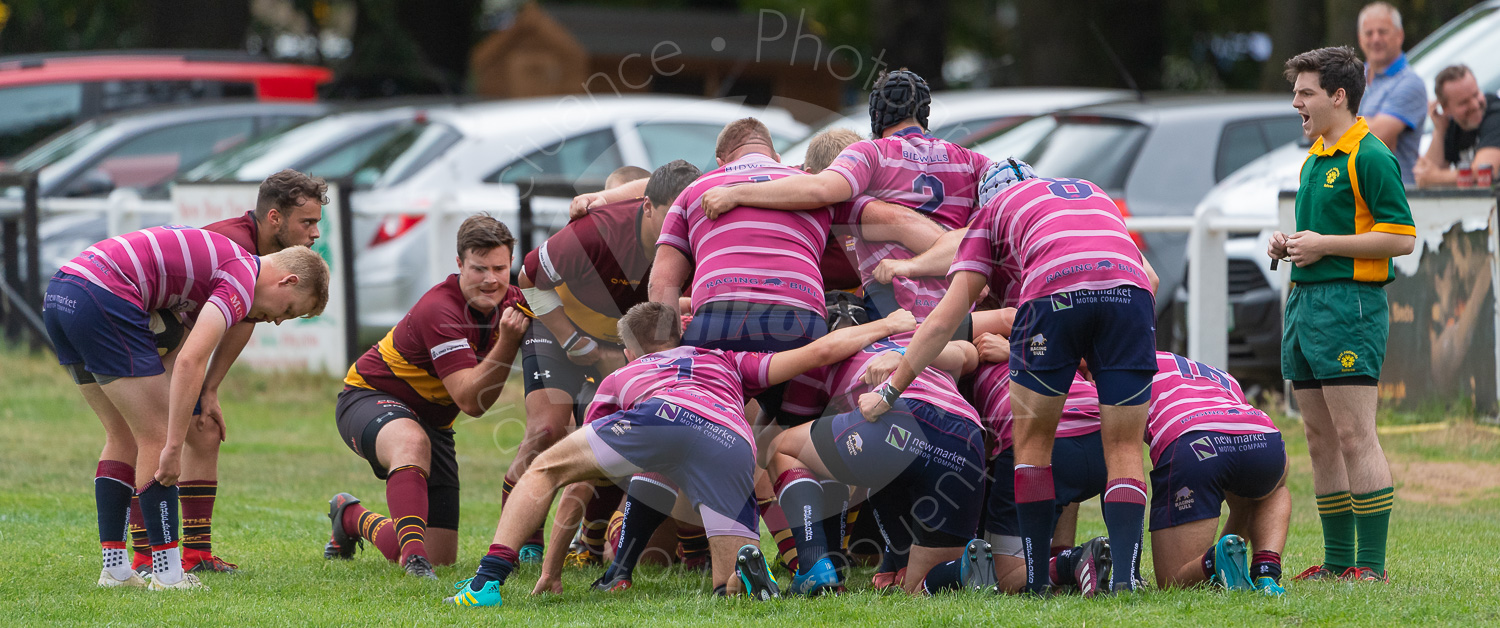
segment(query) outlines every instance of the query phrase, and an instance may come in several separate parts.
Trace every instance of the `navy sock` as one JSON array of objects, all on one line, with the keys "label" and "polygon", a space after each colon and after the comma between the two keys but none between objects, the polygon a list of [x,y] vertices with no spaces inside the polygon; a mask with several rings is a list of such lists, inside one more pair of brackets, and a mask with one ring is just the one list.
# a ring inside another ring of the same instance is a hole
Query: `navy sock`
[{"label": "navy sock", "polygon": [[1057,553],[1052,559],[1052,569],[1050,575],[1053,583],[1060,586],[1078,585],[1075,573],[1076,548],[1068,548]]},{"label": "navy sock", "polygon": [[938,564],[930,569],[923,582],[924,589],[930,594],[935,594],[941,591],[959,589],[961,584],[961,567],[958,560]]},{"label": "navy sock", "polygon": [[1211,579],[1215,572],[1215,547],[1211,545],[1200,559],[1200,564],[1205,580]]},{"label": "navy sock", "polygon": [[1113,563],[1111,584],[1115,586],[1126,585],[1133,587],[1138,574],[1143,538],[1143,532],[1147,495],[1145,484],[1141,481],[1127,478],[1120,478],[1108,482],[1103,499],[1103,516],[1108,531]]},{"label": "navy sock", "polygon": [[179,503],[179,493],[176,485],[168,487],[152,481],[138,494],[149,542],[153,549],[174,544],[178,541]]},{"label": "navy sock", "polygon": [[820,482],[823,493],[823,506],[820,512],[826,516],[822,521],[825,540],[827,544],[828,555],[833,561],[835,567],[841,571],[847,568],[846,557],[843,552],[843,540],[845,536],[846,516],[849,503],[849,486],[838,482],[829,480]]},{"label": "navy sock", "polygon": [[1055,490],[1051,465],[1039,467],[1018,464],[1015,470],[1015,490],[1019,532],[1023,542],[1023,550],[1026,563],[1026,580],[1025,591],[1031,593],[1043,593],[1050,584],[1049,559],[1053,527]]},{"label": "navy sock", "polygon": [[99,539],[101,543],[112,543],[123,549],[128,538],[128,523],[131,501],[135,494],[134,485],[134,471],[131,465],[117,461],[99,461],[94,482],[98,520]]},{"label": "navy sock", "polygon": [[669,513],[655,509],[650,504],[671,504],[677,499],[677,493],[659,482],[636,475],[630,482],[623,510],[622,525],[613,561],[605,574],[606,580],[619,576],[629,578],[655,532],[669,517]]},{"label": "navy sock", "polygon": [[913,537],[906,520],[897,513],[889,512],[885,509],[871,502],[871,511],[885,543],[880,564],[877,568],[877,573],[895,573],[907,566],[911,546],[913,542]]},{"label": "navy sock", "polygon": [[806,573],[827,554],[827,540],[822,522],[823,489],[818,480],[807,469],[793,469],[783,473],[774,481],[778,492],[778,501],[784,510],[798,550],[800,573]]},{"label": "navy sock", "polygon": [[469,584],[469,588],[474,591],[481,591],[489,581],[496,581],[502,586],[515,567],[518,557],[517,550],[501,544],[492,544],[487,555],[481,560],[475,576]]},{"label": "navy sock", "polygon": [[1280,554],[1276,552],[1266,550],[1253,552],[1251,570],[1252,579],[1257,579],[1263,577],[1268,577],[1279,583],[1282,574]]}]

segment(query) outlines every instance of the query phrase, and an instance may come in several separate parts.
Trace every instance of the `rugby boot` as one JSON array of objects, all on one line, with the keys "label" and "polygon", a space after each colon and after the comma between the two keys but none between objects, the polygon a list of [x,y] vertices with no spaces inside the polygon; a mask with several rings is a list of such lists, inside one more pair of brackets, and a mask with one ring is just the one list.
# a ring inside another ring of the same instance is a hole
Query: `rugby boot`
[{"label": "rugby boot", "polygon": [[1339,580],[1355,582],[1372,582],[1389,583],[1389,579],[1386,573],[1381,572],[1377,573],[1373,569],[1366,567],[1351,567],[1339,576]]},{"label": "rugby boot", "polygon": [[1312,581],[1335,580],[1339,578],[1339,574],[1327,569],[1324,565],[1320,564],[1308,568],[1298,575],[1293,578],[1294,581]]},{"label": "rugby boot", "polygon": [[408,575],[416,577],[434,580],[438,579],[432,566],[427,557],[417,554],[412,554],[406,558],[403,564],[404,571]]},{"label": "rugby boot", "polygon": [[1107,537],[1100,536],[1092,539],[1079,546],[1074,561],[1073,573],[1081,595],[1085,598],[1091,598],[1109,591],[1112,574],[1112,557]]},{"label": "rugby boot", "polygon": [[1277,582],[1272,578],[1267,576],[1263,576],[1255,579],[1254,584],[1254,588],[1266,596],[1277,597],[1284,595],[1286,590]]},{"label": "rugby boot", "polygon": [[764,601],[780,597],[778,585],[759,547],[755,545],[745,545],[738,551],[736,559],[736,572],[742,583],[746,594],[753,599]]},{"label": "rugby boot", "polygon": [[804,573],[794,575],[789,590],[789,594],[814,597],[828,593],[834,593],[842,588],[842,583],[839,579],[838,574],[831,560],[825,557],[814,564]]},{"label": "rugby boot", "polygon": [[618,574],[611,577],[608,570],[606,573],[596,580],[591,586],[595,591],[614,593],[627,591],[633,586],[632,581],[629,577],[622,574]]},{"label": "rugby boot", "polygon": [[973,539],[966,546],[963,554],[960,558],[960,581],[962,585],[962,590],[969,591],[994,592],[996,587],[995,567],[992,547],[990,543],[981,539]]},{"label": "rugby boot", "polygon": [[347,493],[338,493],[330,501],[329,516],[332,526],[332,532],[330,540],[325,546],[325,559],[351,559],[362,544],[359,538],[348,534],[344,529],[342,523],[344,510],[348,507],[360,503],[360,500]]},{"label": "rugby boot", "polygon": [[124,587],[143,588],[147,586],[147,582],[140,573],[132,570],[127,578],[123,580],[116,579],[109,573],[108,569],[102,569],[96,585],[105,588]]},{"label": "rugby boot", "polygon": [[184,573],[182,577],[178,582],[170,584],[166,584],[159,582],[154,576],[147,578],[148,590],[154,591],[175,590],[187,590],[208,589],[201,582],[196,575],[192,574]]},{"label": "rugby boot", "polygon": [[1237,535],[1230,534],[1219,539],[1214,548],[1214,569],[1213,582],[1231,591],[1250,591],[1254,588],[1250,575],[1247,560],[1247,549],[1244,540]]},{"label": "rugby boot", "polygon": [[498,581],[493,580],[486,582],[479,592],[473,590],[468,586],[473,579],[472,577],[459,582],[454,585],[456,592],[453,596],[444,598],[443,603],[464,607],[485,607],[502,605]]}]

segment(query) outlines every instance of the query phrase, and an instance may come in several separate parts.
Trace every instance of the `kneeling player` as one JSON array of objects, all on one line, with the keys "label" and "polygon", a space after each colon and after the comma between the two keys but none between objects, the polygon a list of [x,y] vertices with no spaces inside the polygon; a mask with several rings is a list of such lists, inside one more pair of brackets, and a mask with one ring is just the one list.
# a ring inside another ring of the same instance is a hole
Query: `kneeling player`
[{"label": "kneeling player", "polygon": [[[803,395],[819,398],[809,406],[830,406],[836,414],[794,427],[778,436],[770,467],[779,500],[792,526],[800,564],[790,589],[794,594],[813,595],[842,588],[842,579],[827,556],[828,537],[820,521],[838,515],[837,505],[848,498],[844,485],[866,486],[883,530],[910,522],[914,536],[905,589],[918,593],[924,575],[932,566],[957,558],[972,538],[979,521],[984,477],[984,434],[977,414],[958,392],[954,378],[947,371],[958,372],[973,359],[973,347],[965,342],[950,343],[933,367],[922,371],[900,399],[891,398],[895,409],[876,421],[866,421],[854,405],[859,396],[884,379],[885,373],[873,378],[871,364],[878,356],[903,352],[911,336],[907,333],[878,341],[817,377],[799,378],[787,392],[800,406]],[[829,496],[822,480],[832,479],[843,493]],[[978,586],[990,586],[994,580],[986,575]],[[983,574],[993,571],[985,561]]]},{"label": "kneeling player", "polygon": [[[1237,381],[1224,372],[1170,353],[1158,352],[1159,372],[1153,380],[1147,439],[1153,461],[1150,526],[1156,579],[1161,588],[1211,581],[1232,590],[1258,590],[1269,595],[1282,595],[1280,555],[1286,541],[1291,505],[1285,482],[1287,461],[1282,437],[1269,416],[1248,404]],[[1231,513],[1221,536],[1215,543],[1221,502],[1228,502]],[[1247,540],[1255,551],[1247,566]]]},{"label": "kneeling player", "polygon": [[339,492],[330,502],[332,537],[325,547],[325,558],[352,558],[360,539],[370,540],[389,561],[398,561],[409,575],[435,579],[432,564],[449,565],[456,559],[459,515],[459,477],[452,427],[459,412],[480,417],[502,391],[529,319],[517,308],[525,305],[518,288],[508,285],[514,238],[503,224],[487,215],[466,218],[458,231],[458,272],[428,291],[389,333],[350,367],[335,410],[336,427],[344,444],[368,463],[375,476],[385,481],[390,518],[366,510],[351,494]]},{"label": "kneeling player", "polygon": [[[840,330],[802,348],[776,353],[731,352],[681,346],[680,316],[677,308],[654,302],[633,306],[619,322],[619,332],[632,362],[605,378],[588,413],[588,423],[541,454],[514,486],[510,507],[503,510],[492,545],[473,578],[458,584],[459,592],[444,601],[462,606],[500,606],[500,588],[520,560],[516,549],[545,518],[555,491],[566,484],[607,477],[620,478],[646,472],[661,473],[678,485],[700,512],[710,540],[715,592],[744,591],[762,600],[779,594],[759,549],[754,493],[755,443],[743,413],[746,395],[789,380],[806,370],[842,360],[877,338],[915,327],[911,315],[894,316],[877,323]],[[732,556],[738,547],[740,579],[731,582]],[[560,591],[560,582],[541,581],[535,591]]]}]

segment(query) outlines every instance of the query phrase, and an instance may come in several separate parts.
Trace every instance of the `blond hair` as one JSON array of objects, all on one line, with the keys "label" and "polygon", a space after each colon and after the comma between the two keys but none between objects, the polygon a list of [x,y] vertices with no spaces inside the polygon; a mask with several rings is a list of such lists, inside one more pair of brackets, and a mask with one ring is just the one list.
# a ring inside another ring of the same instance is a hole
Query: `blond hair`
[{"label": "blond hair", "polygon": [[816,174],[827,168],[845,148],[862,140],[858,133],[852,130],[843,128],[833,128],[814,137],[809,144],[803,164],[805,170],[810,173]]},{"label": "blond hair", "polygon": [[633,306],[620,319],[617,324],[618,333],[627,348],[638,357],[676,347],[681,343],[681,319],[677,309],[663,303],[647,301]]},{"label": "blond hair", "polygon": [[280,270],[298,276],[297,290],[310,294],[314,297],[313,307],[302,317],[314,317],[320,315],[326,307],[329,299],[330,269],[325,260],[318,254],[306,246],[287,247],[281,251],[263,257],[263,262],[268,263]]}]

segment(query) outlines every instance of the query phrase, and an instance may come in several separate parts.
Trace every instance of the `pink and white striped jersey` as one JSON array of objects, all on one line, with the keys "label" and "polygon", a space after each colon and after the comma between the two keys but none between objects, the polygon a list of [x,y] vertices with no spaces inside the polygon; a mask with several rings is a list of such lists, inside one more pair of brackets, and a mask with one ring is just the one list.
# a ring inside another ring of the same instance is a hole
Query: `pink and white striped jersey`
[{"label": "pink and white striped jersey", "polygon": [[1036,179],[1021,181],[995,197],[979,211],[959,247],[949,273],[972,270],[988,277],[991,290],[1005,297],[1005,306],[1017,306],[1033,299],[1065,292],[1132,286],[1152,290],[1140,252],[1126,230],[1120,211],[1108,195],[1086,179]]},{"label": "pink and white striped jersey", "polygon": [[[865,384],[861,379],[870,360],[882,353],[907,347],[915,332],[906,332],[872,343],[850,358],[834,365],[809,371],[791,381],[783,397],[783,411],[802,416],[845,413],[857,409],[859,396],[874,390],[875,386]],[[902,398],[923,401],[952,414],[958,415],[979,423],[979,417],[975,410],[959,392],[954,378],[945,372],[930,367],[920,373],[910,386],[901,394]]]},{"label": "pink and white striped jersey", "polygon": [[[863,210],[875,197],[859,196],[849,203],[851,232],[856,235],[854,249],[858,272],[863,285],[869,286],[876,281],[873,276],[874,271],[883,259],[910,259],[917,256],[898,242],[873,241],[857,236],[860,232],[857,226],[863,217]],[[949,283],[947,277],[911,277],[897,276],[889,285],[899,307],[908,311],[920,322],[934,309],[945,293]],[[841,232],[841,225],[835,225],[835,233]]]},{"label": "pink and white striped jersey", "polygon": [[912,208],[950,230],[961,228],[969,223],[977,207],[978,182],[991,163],[987,157],[946,141],[933,138],[914,125],[884,138],[860,141],[847,147],[828,168],[847,180],[855,196],[863,194]]},{"label": "pink and white striped jersey", "polygon": [[[1009,365],[1004,363],[983,363],[974,374],[972,396],[986,429],[994,436],[992,456],[1013,446],[1013,415],[1010,404]],[[1085,435],[1100,431],[1100,418],[1097,388],[1080,374],[1075,374],[1068,394],[1066,403],[1055,433],[1055,438],[1067,438]]]},{"label": "pink and white striped jersey", "polygon": [[754,439],[744,415],[745,398],[758,394],[769,386],[769,366],[774,353],[732,352],[680,346],[638,358],[603,379],[586,414],[586,422],[591,422],[650,400],[663,400],[687,409],[706,419],[733,431],[754,446]]},{"label": "pink and white striped jersey", "polygon": [[828,207],[805,211],[782,211],[742,206],[711,220],[703,212],[701,198],[706,191],[717,186],[768,181],[806,173],[760,154],[751,154],[701,176],[678,197],[666,217],[657,243],[679,249],[696,268],[692,283],[691,304],[694,312],[709,302],[734,301],[791,306],[827,316],[820,262],[834,219],[834,210]]},{"label": "pink and white striped jersey", "polygon": [[1154,463],[1170,444],[1186,432],[1209,431],[1232,434],[1278,433],[1278,429],[1268,415],[1249,404],[1238,382],[1228,373],[1168,352],[1157,352],[1158,373],[1153,380],[1146,440],[1150,446],[1150,454]]},{"label": "pink and white striped jersey", "polygon": [[234,325],[245,318],[253,302],[255,281],[260,270],[260,260],[223,235],[201,229],[175,225],[144,229],[98,242],[62,266],[61,270],[84,278],[146,311],[168,308],[191,322],[206,304],[212,303],[222,312],[228,325]]}]

